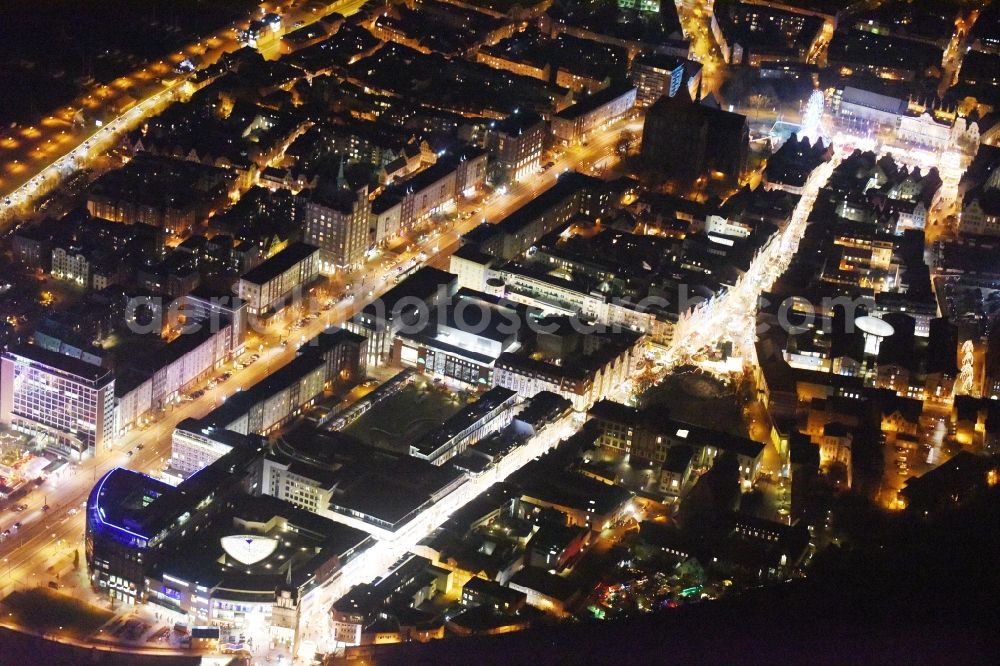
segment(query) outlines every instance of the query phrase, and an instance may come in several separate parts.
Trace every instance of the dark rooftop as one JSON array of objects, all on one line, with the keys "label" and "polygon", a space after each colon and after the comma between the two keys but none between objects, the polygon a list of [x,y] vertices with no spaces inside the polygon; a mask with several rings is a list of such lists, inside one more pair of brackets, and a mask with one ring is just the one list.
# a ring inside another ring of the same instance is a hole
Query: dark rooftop
[{"label": "dark rooftop", "polygon": [[290,245],[270,258],[260,265],[243,275],[240,279],[255,284],[265,284],[282,274],[311,255],[319,251],[318,247],[298,242]]},{"label": "dark rooftop", "polygon": [[557,117],[568,120],[573,120],[593,111],[627,93],[631,90],[635,90],[635,86],[630,83],[623,83],[619,82],[611,85],[568,107],[557,114]]}]

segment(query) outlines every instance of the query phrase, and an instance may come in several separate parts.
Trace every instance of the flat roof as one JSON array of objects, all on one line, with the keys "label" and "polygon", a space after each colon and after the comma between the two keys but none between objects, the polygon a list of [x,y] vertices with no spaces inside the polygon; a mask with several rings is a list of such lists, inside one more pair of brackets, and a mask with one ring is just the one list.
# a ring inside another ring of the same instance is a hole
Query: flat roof
[{"label": "flat roof", "polygon": [[[227,597],[232,593],[258,595],[274,594],[275,588],[285,584],[290,575],[293,589],[310,583],[319,568],[334,560],[347,560],[370,536],[365,532],[317,515],[269,495],[253,496],[247,495],[198,530],[182,536],[172,537],[164,546],[164,555],[157,569],[163,574],[192,583],[221,588],[223,593],[214,590],[215,595]],[[255,539],[274,548],[258,561],[241,561],[230,552],[234,546],[222,540],[234,536]]]},{"label": "flat roof", "polygon": [[[380,314],[386,315],[386,320],[390,319],[397,305],[404,299],[416,298],[425,301],[433,296],[439,288],[457,281],[457,275],[429,266],[423,266],[400,283],[396,285],[374,302],[367,305],[356,317],[375,317]],[[375,302],[382,303],[381,312]]]},{"label": "flat roof", "polygon": [[609,485],[584,475],[560,469],[555,469],[529,464],[512,478],[512,483],[519,487],[523,497],[534,498],[554,505],[565,506],[577,511],[592,511],[601,516],[612,513],[631,499],[634,494],[621,487]]},{"label": "flat roof", "polygon": [[170,502],[178,496],[179,492],[176,488],[154,478],[132,470],[118,467],[113,469],[103,476],[91,492],[88,509],[94,513],[101,524],[120,531],[136,535],[147,541],[154,536],[154,531],[145,519],[149,514],[149,507],[159,502]]},{"label": "flat roof", "polygon": [[902,114],[906,108],[906,102],[901,99],[850,86],[846,86],[843,90],[841,98],[841,103],[850,103],[889,113]]},{"label": "flat roof", "polygon": [[537,113],[532,111],[528,111],[522,112],[515,110],[516,111],[503,120],[491,125],[490,129],[499,133],[503,133],[509,135],[520,135],[526,130],[544,122],[543,118]]},{"label": "flat roof", "polygon": [[453,256],[470,261],[488,266],[497,261],[496,257],[483,251],[477,243],[473,242],[468,242],[462,244],[453,254]]},{"label": "flat roof", "polygon": [[96,382],[106,379],[110,381],[114,377],[109,369],[89,363],[80,359],[43,348],[37,345],[23,344],[5,353],[6,357],[12,360],[22,359],[47,366],[62,372],[73,375],[90,382]]},{"label": "flat roof", "polygon": [[477,401],[466,406],[452,416],[440,427],[426,434],[410,444],[411,448],[424,455],[430,455],[434,453],[449,440],[471,425],[482,419],[490,412],[518,394],[514,391],[500,386],[495,386],[481,395]]},{"label": "flat roof", "polygon": [[635,86],[630,82],[614,84],[568,107],[556,115],[557,119],[574,120],[603,106],[618,98],[636,90]]},{"label": "flat roof", "polygon": [[579,587],[567,579],[535,566],[528,566],[517,572],[510,580],[510,584],[533,590],[551,598],[559,600],[564,602],[571,598],[579,591]]},{"label": "flat roof", "polygon": [[265,284],[284,273],[303,260],[319,251],[318,247],[299,242],[290,245],[261,264],[243,275],[240,279],[255,284]]},{"label": "flat roof", "polygon": [[321,354],[302,353],[290,362],[245,390],[236,392],[218,407],[204,417],[203,421],[215,427],[225,428],[251,410],[253,406],[266,400],[327,363]]}]

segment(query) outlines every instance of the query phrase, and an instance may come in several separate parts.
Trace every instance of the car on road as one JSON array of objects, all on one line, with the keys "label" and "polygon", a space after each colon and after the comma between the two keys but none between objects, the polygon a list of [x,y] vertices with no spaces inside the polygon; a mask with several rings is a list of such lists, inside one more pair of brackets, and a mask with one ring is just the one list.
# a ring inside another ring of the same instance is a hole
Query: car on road
[{"label": "car on road", "polygon": [[71,508],[67,513],[69,516],[75,516],[79,511],[79,509],[75,507]]},{"label": "car on road", "polygon": [[23,504],[17,504],[12,507],[12,510],[16,512],[22,512],[28,508],[27,505],[22,503]]},{"label": "car on road", "polygon": [[17,530],[21,528],[22,526],[22,524],[19,520],[19,522],[15,522],[13,526],[11,527],[15,530]]},{"label": "car on road", "polygon": [[134,451],[132,450],[130,450],[126,452],[126,454],[128,457],[132,457],[134,455]]},{"label": "car on road", "polygon": [[136,449],[141,450],[144,448],[144,444],[140,444],[142,443],[138,444],[137,443]]}]

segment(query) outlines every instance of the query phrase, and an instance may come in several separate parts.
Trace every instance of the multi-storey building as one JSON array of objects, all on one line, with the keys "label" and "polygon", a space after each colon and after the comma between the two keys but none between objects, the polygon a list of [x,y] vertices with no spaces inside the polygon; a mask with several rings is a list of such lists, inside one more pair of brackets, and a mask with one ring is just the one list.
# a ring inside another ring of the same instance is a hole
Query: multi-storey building
[{"label": "multi-storey building", "polygon": [[243,434],[269,434],[299,414],[323,393],[324,389],[333,384],[347,384],[358,381],[365,375],[367,339],[343,329],[328,329],[300,347],[299,354],[295,359],[256,384],[236,393],[201,419],[205,424],[217,428],[227,429]]},{"label": "multi-storey building", "polygon": [[453,299],[430,310],[425,326],[419,329],[398,333],[393,345],[392,360],[394,365],[417,368],[420,372],[474,389],[488,389],[492,384],[493,364],[500,355],[507,351],[517,349],[528,333],[529,309],[523,306],[468,289],[460,289]]},{"label": "multi-storey building", "polygon": [[690,447],[693,451],[693,458],[689,458],[694,467],[707,468],[712,466],[719,455],[726,454],[733,456],[738,463],[741,482],[747,488],[756,480],[761,468],[764,446],[758,442],[671,419],[662,411],[652,407],[641,410],[606,400],[595,403],[588,413],[599,434],[597,444],[615,453],[637,460],[662,465],[668,461],[670,451],[677,446]]},{"label": "multi-storey building", "polygon": [[640,55],[632,62],[631,79],[637,90],[636,105],[643,108],[650,106],[664,95],[671,97],[677,96],[686,78],[688,82],[688,93],[692,99],[698,99],[701,79],[701,65],[683,58],[660,54]]},{"label": "multi-storey building", "polygon": [[357,191],[344,187],[325,187],[321,186],[309,192],[302,205],[303,235],[305,242],[320,249],[319,263],[321,273],[328,274],[358,266],[363,260],[365,252],[371,247],[373,240],[369,232],[370,205],[366,186]]},{"label": "multi-storey building", "polygon": [[983,185],[970,189],[963,198],[959,228],[962,233],[996,236],[1000,236],[1000,161],[998,161],[989,177]]},{"label": "multi-storey building", "polygon": [[419,316],[418,308],[433,308],[445,298],[452,296],[458,288],[456,275],[431,267],[423,267],[408,278],[388,291],[380,298],[368,305],[344,325],[347,329],[368,339],[366,365],[371,366],[384,366],[389,359],[395,337],[405,324],[414,322],[413,315]]},{"label": "multi-storey building", "polygon": [[771,6],[749,2],[721,0],[715,5],[712,15],[711,26],[713,34],[727,63],[757,66],[764,62],[805,62],[823,33],[824,21],[820,17],[784,10]]},{"label": "multi-storey building", "polygon": [[409,444],[409,452],[410,456],[430,462],[435,465],[440,466],[490,434],[501,431],[511,423],[518,396],[515,392],[502,387],[496,386],[480,396],[476,402],[465,407],[446,421],[441,427]]},{"label": "multi-storey building", "polygon": [[630,82],[612,85],[569,107],[553,116],[551,123],[552,133],[556,141],[566,145],[572,145],[585,141],[590,134],[604,126],[624,116],[636,105],[636,89]]},{"label": "multi-storey building", "polygon": [[93,455],[99,449],[110,446],[114,438],[114,376],[109,369],[32,345],[26,345],[4,353],[0,370],[0,422],[23,431],[51,438],[61,450]]},{"label": "multi-storey building", "polygon": [[517,111],[502,122],[491,123],[486,135],[486,148],[495,155],[496,182],[501,183],[516,182],[537,171],[540,165],[540,159],[548,130],[544,120],[538,113]]},{"label": "multi-storey building", "polygon": [[91,273],[91,263],[88,257],[81,249],[73,247],[53,247],[51,257],[51,274],[55,278],[74,282],[82,286],[89,286]]},{"label": "multi-storey building", "polygon": [[289,246],[240,278],[238,289],[240,298],[246,301],[248,313],[252,315],[262,315],[278,311],[286,305],[285,301],[297,290],[314,281],[320,274],[319,248],[305,243],[296,243]]},{"label": "multi-storey building", "polygon": [[[481,225],[463,236],[464,242],[477,244],[482,251],[504,260],[511,260],[523,256],[540,238],[567,223],[578,214],[598,218],[607,212],[612,202],[612,196],[606,183],[598,178],[571,171],[562,175],[553,186],[497,223]],[[478,290],[483,287],[461,284]]]},{"label": "multi-storey building", "polygon": [[157,346],[148,353],[129,360],[122,369],[117,386],[115,432],[120,435],[152,410],[161,409],[180,399],[181,392],[207,377],[209,373],[234,356],[243,347],[233,323],[227,318],[223,317],[213,321],[210,317],[195,322],[193,316],[188,318],[185,326],[190,326],[190,330],[174,339],[165,346]]},{"label": "multi-storey building", "polygon": [[[640,334],[626,332],[610,335],[594,333],[584,336],[571,330],[554,330],[544,336],[556,341],[561,353],[527,355],[509,352],[500,355],[496,360],[493,372],[493,384],[516,391],[520,396],[529,398],[542,391],[549,391],[569,400],[576,411],[585,411],[597,401],[610,397],[627,381],[637,356],[637,344]],[[570,320],[557,318],[548,323],[561,322],[561,329],[572,329]]]},{"label": "multi-storey building", "polygon": [[204,426],[203,422],[195,419],[186,419],[177,425],[171,436],[171,453],[170,464],[167,470],[167,480],[179,482],[198,471],[212,464],[235,448],[245,445],[246,436],[229,430]]},{"label": "multi-storey building", "polygon": [[374,230],[374,243],[379,244],[411,229],[419,222],[438,212],[442,212],[460,196],[470,196],[485,184],[487,169],[487,152],[477,148],[465,148],[457,153],[444,155],[433,165],[403,180],[396,181],[375,198],[371,205],[371,226]]},{"label": "multi-storey building", "polygon": [[125,167],[106,173],[93,183],[87,191],[87,207],[92,216],[128,224],[146,224],[161,228],[171,235],[185,235],[195,224],[223,206],[236,187],[236,174],[227,169],[203,165],[193,161],[153,157],[145,152],[133,158]]}]

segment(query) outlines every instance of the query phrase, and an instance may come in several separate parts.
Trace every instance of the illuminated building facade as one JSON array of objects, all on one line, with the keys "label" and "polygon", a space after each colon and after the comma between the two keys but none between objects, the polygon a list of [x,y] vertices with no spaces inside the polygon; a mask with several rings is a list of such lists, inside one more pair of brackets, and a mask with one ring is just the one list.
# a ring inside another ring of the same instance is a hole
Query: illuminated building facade
[{"label": "illuminated building facade", "polygon": [[261,315],[277,311],[284,307],[288,298],[292,296],[296,290],[304,287],[315,280],[320,274],[319,247],[302,243],[296,243],[286,248],[240,278],[239,283],[239,295],[247,304],[248,314]]},{"label": "illuminated building facade", "polygon": [[502,122],[492,123],[487,131],[486,140],[487,149],[496,156],[496,182],[505,183],[518,181],[539,170],[541,156],[547,134],[546,122],[535,112],[516,112]]},{"label": "illuminated building facade", "polygon": [[146,580],[164,554],[164,545],[211,520],[258,484],[261,442],[254,438],[244,438],[238,446],[176,487],[138,472],[122,468],[114,468],[100,479],[89,495],[86,508],[85,555],[92,587],[115,598],[132,604],[146,598]]},{"label": "illuminated building facade", "polygon": [[49,437],[62,449],[80,456],[91,455],[103,446],[110,446],[114,437],[115,411],[114,392],[115,380],[111,370],[33,345],[26,345],[3,354],[0,372],[0,422],[22,431]]}]

